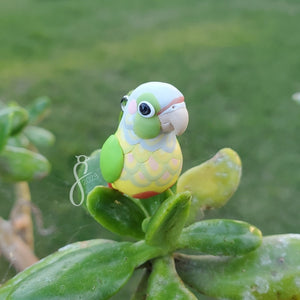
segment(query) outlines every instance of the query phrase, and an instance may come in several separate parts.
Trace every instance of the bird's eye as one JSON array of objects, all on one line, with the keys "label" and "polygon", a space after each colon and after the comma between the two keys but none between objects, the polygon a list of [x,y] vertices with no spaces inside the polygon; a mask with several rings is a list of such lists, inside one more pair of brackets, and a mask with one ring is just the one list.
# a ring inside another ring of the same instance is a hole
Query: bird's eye
[{"label": "bird's eye", "polygon": [[155,115],[155,110],[151,103],[150,103],[146,101],[142,101],[138,106],[138,111],[140,115],[144,117],[149,118]]},{"label": "bird's eye", "polygon": [[127,103],[128,101],[128,96],[126,95],[127,96],[123,96],[121,100],[121,107],[122,111],[124,111]]}]

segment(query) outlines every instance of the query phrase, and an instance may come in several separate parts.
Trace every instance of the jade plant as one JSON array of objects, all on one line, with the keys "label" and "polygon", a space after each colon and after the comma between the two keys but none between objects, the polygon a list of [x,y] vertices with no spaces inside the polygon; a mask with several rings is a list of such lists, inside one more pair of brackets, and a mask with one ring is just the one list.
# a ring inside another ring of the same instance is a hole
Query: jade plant
[{"label": "jade plant", "polygon": [[0,178],[5,181],[13,182],[28,181],[42,178],[48,174],[50,169],[50,163],[37,149],[50,146],[54,143],[54,135],[49,131],[36,125],[46,116],[50,108],[50,99],[46,97],[40,97],[35,100],[28,107],[24,108],[15,103],[6,104],[0,102]]},{"label": "jade plant", "polygon": [[132,299],[200,299],[204,295],[220,299],[300,299],[300,235],[292,234],[262,237],[260,230],[245,222],[225,219],[197,220],[197,212],[220,207],[226,203],[238,186],[241,174],[241,163],[238,155],[232,149],[226,148],[219,151],[213,158],[185,172],[180,176],[176,186],[159,195],[144,199],[136,199],[109,188],[104,180],[99,167],[100,151],[95,151],[80,169],[79,175],[84,195],[84,206],[94,219],[111,232],[131,238],[126,242],[98,239],[78,242],[66,246],[15,276],[0,288],[0,299],[108,299],[120,290],[137,269],[144,269],[144,273]]},{"label": "jade plant", "polygon": [[[0,253],[14,266],[17,271],[21,271],[38,260],[34,253],[34,246],[32,214],[34,210],[37,222],[37,228],[40,233],[42,232],[42,219],[39,209],[32,203],[31,199],[30,190],[28,182],[45,177],[50,172],[50,164],[45,156],[39,153],[39,150],[52,145],[54,141],[54,135],[46,129],[38,126],[40,121],[48,114],[50,106],[50,99],[46,97],[39,97],[26,107],[22,107],[14,102],[6,104],[0,102],[0,184],[8,185],[13,188],[15,196],[14,204],[10,212],[9,220],[4,220],[0,215]],[[7,198],[5,203],[10,203]]]},{"label": "jade plant", "polygon": [[[232,149],[226,148],[221,150],[211,159],[187,171],[180,176],[176,186],[159,195],[144,199],[132,198],[108,187],[104,180],[99,167],[100,151],[95,151],[80,169],[79,175],[84,195],[84,207],[101,225],[116,234],[129,237],[131,241],[123,242],[98,239],[78,242],[66,246],[15,276],[0,288],[0,299],[108,299],[120,290],[137,269],[144,269],[144,274],[131,299],[199,299],[204,295],[220,299],[300,299],[300,235],[292,234],[262,237],[260,230],[247,223],[233,220],[217,219],[196,221],[198,212],[220,207],[226,203],[238,186],[241,174],[241,163],[238,155]],[[88,170],[89,175],[84,177]]]},{"label": "jade plant", "polygon": [[[121,99],[122,114],[117,132],[106,140],[101,150],[97,150],[88,157],[82,155],[77,157],[77,163],[74,167],[75,183],[70,190],[70,199],[73,204],[82,206],[103,227],[127,241],[96,239],[69,244],[15,276],[0,288],[0,299],[40,300],[45,299],[109,299],[123,287],[136,270],[142,269],[144,273],[131,300],[202,299],[204,295],[218,299],[285,299],[300,299],[300,235],[292,234],[263,237],[259,229],[245,222],[226,219],[202,219],[206,210],[219,208],[226,204],[239,185],[241,174],[241,161],[237,153],[229,148],[222,149],[212,158],[180,175],[182,160],[181,150],[175,136],[186,129],[188,118],[183,96],[177,89],[168,84],[153,82],[139,86]],[[74,190],[79,189],[79,199],[75,201],[73,195]]]}]

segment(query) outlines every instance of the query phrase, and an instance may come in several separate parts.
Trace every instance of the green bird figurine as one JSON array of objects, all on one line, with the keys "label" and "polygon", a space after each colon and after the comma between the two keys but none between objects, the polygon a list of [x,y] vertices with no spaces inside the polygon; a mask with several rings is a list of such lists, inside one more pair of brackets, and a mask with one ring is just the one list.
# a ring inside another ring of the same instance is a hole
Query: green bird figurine
[{"label": "green bird figurine", "polygon": [[188,112],[184,100],[183,94],[171,84],[160,82],[149,82],[140,85],[121,99],[122,116],[117,131],[106,140],[100,152],[100,166],[103,177],[109,184],[113,188],[127,195],[137,198],[147,198],[163,192],[175,184],[181,172],[182,166],[182,156],[181,149],[176,137],[177,135],[181,135],[186,129],[188,124]]}]

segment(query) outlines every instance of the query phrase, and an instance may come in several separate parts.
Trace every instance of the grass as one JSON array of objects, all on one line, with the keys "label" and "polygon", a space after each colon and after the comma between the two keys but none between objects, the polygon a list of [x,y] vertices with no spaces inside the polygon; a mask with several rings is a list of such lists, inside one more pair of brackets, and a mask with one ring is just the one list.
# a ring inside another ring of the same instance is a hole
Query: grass
[{"label": "grass", "polygon": [[[98,148],[116,128],[119,111],[119,100],[126,92],[143,82],[154,80],[170,82],[184,93],[190,114],[190,123],[187,131],[180,139],[185,160],[184,170],[206,160],[223,147],[232,147],[240,154],[243,164],[243,176],[239,190],[224,208],[208,213],[207,217],[223,217],[245,220],[257,226],[266,234],[293,232],[299,233],[300,187],[300,106],[291,100],[291,95],[300,90],[300,41],[299,26],[300,4],[298,0],[208,1],[161,1],[143,2],[135,0],[125,1],[93,1],[5,0],[0,2],[0,98],[6,101],[15,100],[24,105],[39,95],[47,95],[53,99],[52,114],[43,125],[55,133],[57,140],[56,146],[46,152],[53,166],[52,174],[43,181],[31,184],[34,202],[43,210],[47,226],[55,224],[57,231],[49,237],[37,237],[37,252],[40,258],[69,242],[98,237],[110,237],[109,233],[102,229],[81,209],[72,206],[68,199],[68,192],[74,181],[72,171],[76,155],[87,154]],[[2,216],[7,216],[12,203],[10,190],[0,183],[0,208]],[[8,266],[1,264],[0,278],[5,277]]]}]

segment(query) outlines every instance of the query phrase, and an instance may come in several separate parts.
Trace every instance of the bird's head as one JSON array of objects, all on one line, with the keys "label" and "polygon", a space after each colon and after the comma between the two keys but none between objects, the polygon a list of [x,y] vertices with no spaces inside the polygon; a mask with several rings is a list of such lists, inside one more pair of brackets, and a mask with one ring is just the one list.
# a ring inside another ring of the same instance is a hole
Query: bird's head
[{"label": "bird's head", "polygon": [[126,127],[132,129],[137,136],[143,139],[151,139],[156,137],[162,133],[169,133],[173,132],[177,135],[181,135],[186,130],[188,123],[188,112],[185,105],[184,97],[180,91],[171,84],[160,82],[150,82],[142,84],[122,98],[121,102],[121,106],[123,113],[121,123],[124,122]]}]

